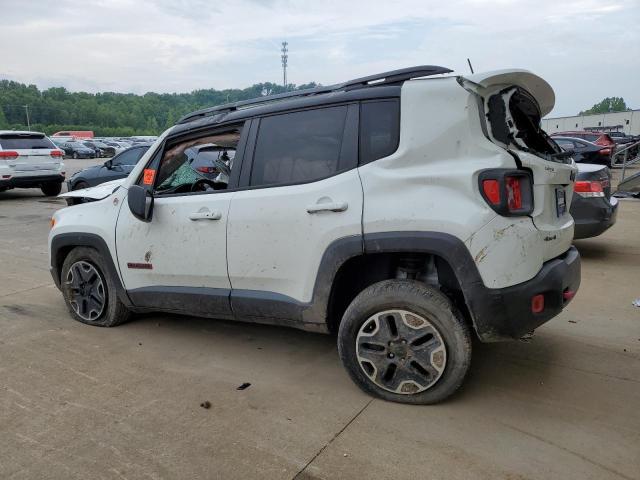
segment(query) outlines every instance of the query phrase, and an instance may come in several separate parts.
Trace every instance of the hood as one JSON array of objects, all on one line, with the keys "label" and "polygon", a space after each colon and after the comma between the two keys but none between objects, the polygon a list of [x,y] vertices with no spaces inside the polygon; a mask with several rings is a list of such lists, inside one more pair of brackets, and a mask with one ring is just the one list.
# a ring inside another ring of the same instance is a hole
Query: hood
[{"label": "hood", "polygon": [[97,186],[84,189],[76,190],[59,195],[58,198],[86,198],[94,200],[99,200],[105,198],[110,195],[125,182],[126,178],[127,177],[103,183]]},{"label": "hood", "polygon": [[550,113],[554,106],[555,102],[555,94],[550,84],[540,77],[527,70],[519,69],[506,69],[461,76],[462,78],[484,88],[502,85],[508,86],[515,85],[527,90],[536,100],[540,107],[542,117]]},{"label": "hood", "polygon": [[98,164],[100,165],[96,165],[85,168],[73,174],[70,178],[72,178],[85,173],[100,170],[100,168],[104,165],[102,164]]}]

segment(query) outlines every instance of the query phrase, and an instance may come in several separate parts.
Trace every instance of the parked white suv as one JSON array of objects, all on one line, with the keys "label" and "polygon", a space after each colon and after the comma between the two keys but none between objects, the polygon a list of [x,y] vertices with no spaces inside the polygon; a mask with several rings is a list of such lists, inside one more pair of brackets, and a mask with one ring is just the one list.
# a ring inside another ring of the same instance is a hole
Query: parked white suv
[{"label": "parked white suv", "polygon": [[14,131],[0,130],[0,192],[14,188],[40,188],[45,195],[50,196],[59,195],[65,176],[63,160],[64,152],[57,147],[51,140],[42,133],[26,131]]},{"label": "parked white suv", "polygon": [[470,364],[472,332],[485,342],[521,338],[559,313],[576,292],[580,281],[580,258],[572,243],[573,221],[568,212],[576,169],[572,161],[539,129],[540,118],[553,108],[555,94],[544,80],[525,70],[510,70],[463,76],[444,75],[452,71],[442,67],[424,66],[384,73],[332,86],[207,109],[188,115],[156,141],[121,186],[111,186],[102,199],[57,211],[49,238],[51,270],[74,319],[93,325],[114,326],[128,319],[131,312],[158,311],[291,326],[312,331],[337,333],[339,354],[350,376],[364,390],[385,399],[409,403],[434,403],[447,397],[461,385]]}]

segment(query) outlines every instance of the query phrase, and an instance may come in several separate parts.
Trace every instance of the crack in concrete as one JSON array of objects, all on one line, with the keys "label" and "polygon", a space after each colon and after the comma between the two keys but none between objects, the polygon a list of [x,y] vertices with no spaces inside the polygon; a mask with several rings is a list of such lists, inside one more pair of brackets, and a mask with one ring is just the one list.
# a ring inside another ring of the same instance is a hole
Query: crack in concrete
[{"label": "crack in concrete", "polygon": [[372,398],[357,412],[355,416],[350,419],[323,447],[307,462],[303,468],[296,473],[292,479],[293,480],[299,479],[300,477],[311,464],[325,451],[327,447],[347,429],[364,411],[373,401],[374,399]]}]

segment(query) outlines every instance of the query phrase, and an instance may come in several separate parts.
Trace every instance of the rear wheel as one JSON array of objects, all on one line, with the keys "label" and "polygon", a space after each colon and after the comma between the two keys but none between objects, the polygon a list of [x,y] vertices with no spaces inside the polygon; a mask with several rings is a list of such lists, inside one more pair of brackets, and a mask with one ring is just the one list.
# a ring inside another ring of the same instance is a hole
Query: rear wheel
[{"label": "rear wheel", "polygon": [[108,327],[116,326],[128,320],[130,312],[117,296],[115,283],[106,273],[105,260],[96,250],[85,247],[77,247],[69,253],[64,262],[61,273],[61,282],[63,297],[72,316],[80,322],[95,326]]},{"label": "rear wheel", "polygon": [[74,160],[75,159],[78,159],[79,157],[78,153],[77,152],[73,152],[72,156]]},{"label": "rear wheel", "polygon": [[421,404],[438,403],[455,392],[463,382],[469,367],[471,356],[471,337],[469,329],[458,311],[448,298],[436,289],[416,281],[402,280],[387,280],[368,287],[355,298],[344,314],[338,333],[338,348],[341,359],[350,376],[361,389],[383,399],[402,403]]},{"label": "rear wheel", "polygon": [[54,183],[47,183],[42,185],[41,188],[42,193],[46,196],[56,196],[60,194],[62,187],[62,183],[60,182],[56,182]]}]

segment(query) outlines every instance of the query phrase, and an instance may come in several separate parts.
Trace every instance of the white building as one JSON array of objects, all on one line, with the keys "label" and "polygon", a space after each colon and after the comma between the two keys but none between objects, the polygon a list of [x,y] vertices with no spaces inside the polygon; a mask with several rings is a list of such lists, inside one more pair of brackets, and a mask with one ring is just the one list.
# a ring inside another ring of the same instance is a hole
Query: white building
[{"label": "white building", "polygon": [[614,131],[621,131],[631,135],[640,135],[640,109],[623,112],[566,117],[548,118],[542,119],[542,129],[551,134],[552,133],[566,131],[585,130]]}]

